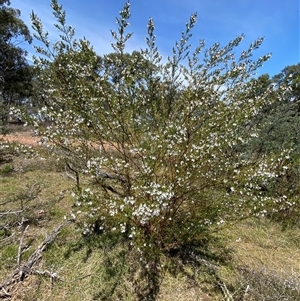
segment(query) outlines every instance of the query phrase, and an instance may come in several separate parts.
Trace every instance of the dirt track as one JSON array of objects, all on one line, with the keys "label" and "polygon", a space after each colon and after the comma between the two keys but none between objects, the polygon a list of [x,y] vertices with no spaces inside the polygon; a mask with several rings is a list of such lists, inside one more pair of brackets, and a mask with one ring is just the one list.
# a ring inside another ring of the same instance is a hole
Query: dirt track
[{"label": "dirt track", "polygon": [[[5,141],[12,142],[16,142],[25,145],[32,146],[36,146],[40,145],[41,138],[40,137],[36,137],[32,131],[19,131],[21,132],[17,132],[10,134],[4,135],[0,135],[0,140],[2,139]],[[115,145],[107,143],[102,144],[101,146],[97,143],[93,143],[93,147],[97,149],[104,147],[106,151],[107,150],[115,150],[119,148],[121,148]]]},{"label": "dirt track", "polygon": [[40,138],[38,137],[34,137],[33,133],[28,131],[23,131],[25,132],[17,132],[12,134],[4,135],[0,135],[0,139],[1,139],[5,140],[3,141],[16,142],[27,145],[35,146],[39,145]]}]

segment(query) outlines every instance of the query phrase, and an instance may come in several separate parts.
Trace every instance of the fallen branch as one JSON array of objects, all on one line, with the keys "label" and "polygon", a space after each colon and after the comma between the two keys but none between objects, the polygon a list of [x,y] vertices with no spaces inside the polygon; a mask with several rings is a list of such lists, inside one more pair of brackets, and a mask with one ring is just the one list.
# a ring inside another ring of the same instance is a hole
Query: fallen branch
[{"label": "fallen branch", "polygon": [[192,259],[199,264],[202,264],[208,268],[213,272],[216,273],[219,269],[219,267],[204,259],[203,259],[196,255],[193,252],[189,254],[191,258]]},{"label": "fallen branch", "polygon": [[10,298],[11,296],[11,294],[10,294],[6,291],[4,287],[2,287],[1,290],[2,292],[0,296],[2,298]]},{"label": "fallen branch", "polygon": [[29,227],[29,225],[27,225],[23,232],[21,237],[20,240],[19,246],[18,249],[17,261],[17,265],[20,269],[20,262],[22,251],[22,247],[23,241],[25,234],[27,231]]},{"label": "fallen branch", "polygon": [[[14,237],[15,236],[15,232],[14,232],[8,237],[4,238],[0,240],[0,248],[6,245],[11,243],[11,241]],[[0,226],[0,230],[1,228],[5,229],[5,228]]]},{"label": "fallen branch", "polygon": [[226,299],[226,301],[232,301],[234,300],[227,287],[225,283],[224,282],[220,282],[222,283],[219,283],[219,285],[221,288],[224,295]]},{"label": "fallen branch", "polygon": [[49,235],[48,235],[35,251],[29,258],[22,266],[18,266],[11,275],[11,276],[6,279],[0,286],[0,297],[6,297],[10,295],[10,289],[12,285],[18,282],[22,281],[30,274],[34,273],[33,267],[37,265],[42,256],[42,252],[46,250],[46,249],[55,239],[62,229],[64,227],[68,226],[73,220],[68,220],[59,226]]},{"label": "fallen branch", "polygon": [[61,278],[54,272],[46,270],[44,271],[35,270],[31,271],[35,274],[36,274],[40,275],[45,276],[45,275],[50,277],[52,279],[56,279],[60,280]]},{"label": "fallen branch", "polygon": [[60,276],[55,272],[46,270],[42,271],[36,270],[35,269],[31,271],[33,272],[31,273],[43,276],[49,276],[51,288],[53,287],[54,281],[55,280],[61,280]]},{"label": "fallen branch", "polygon": [[23,212],[23,210],[18,210],[16,211],[10,211],[4,212],[0,212],[0,217],[4,216],[5,215],[18,215],[18,214]]}]

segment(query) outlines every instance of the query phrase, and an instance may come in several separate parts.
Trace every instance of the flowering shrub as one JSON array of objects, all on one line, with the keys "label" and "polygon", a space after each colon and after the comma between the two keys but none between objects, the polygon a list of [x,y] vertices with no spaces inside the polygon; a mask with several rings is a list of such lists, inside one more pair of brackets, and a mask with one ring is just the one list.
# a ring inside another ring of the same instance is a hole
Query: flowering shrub
[{"label": "flowering shrub", "polygon": [[[175,44],[171,57],[164,64],[155,42],[154,23],[151,18],[148,23],[147,48],[139,53],[125,54],[125,45],[131,34],[126,33],[131,6],[127,2],[118,17],[118,31],[112,31],[114,55],[106,55],[100,59],[86,39],[74,39],[74,29],[66,24],[66,14],[54,0],[51,7],[58,22],[55,26],[61,31],[60,39],[51,45],[38,17],[33,13],[31,17],[36,36],[45,46],[36,48],[39,57],[35,57],[35,65],[40,70],[38,78],[40,84],[38,93],[45,103],[39,114],[52,122],[46,127],[39,127],[38,119],[32,121],[45,142],[54,146],[54,153],[65,161],[76,182],[73,193],[76,208],[72,214],[81,224],[84,234],[100,233],[110,235],[114,233],[126,239],[132,252],[138,256],[142,267],[160,273],[162,258],[170,256],[173,251],[208,238],[210,232],[229,222],[255,215],[262,215],[277,208],[286,200],[284,195],[270,197],[264,193],[263,186],[271,183],[284,172],[289,159],[289,149],[283,150],[280,155],[270,154],[255,159],[239,150],[239,146],[244,145],[257,134],[254,126],[247,132],[247,122],[272,100],[268,96],[272,91],[272,87],[257,96],[250,97],[256,86],[255,72],[271,55],[265,55],[255,61],[251,59],[252,54],[262,43],[263,39],[255,40],[237,59],[233,53],[243,40],[243,35],[237,37],[222,48],[218,42],[207,49],[204,40],[192,51],[189,39],[196,20],[196,14],[192,15],[183,32],[180,41]],[[157,291],[153,290],[146,293],[155,295]]]}]

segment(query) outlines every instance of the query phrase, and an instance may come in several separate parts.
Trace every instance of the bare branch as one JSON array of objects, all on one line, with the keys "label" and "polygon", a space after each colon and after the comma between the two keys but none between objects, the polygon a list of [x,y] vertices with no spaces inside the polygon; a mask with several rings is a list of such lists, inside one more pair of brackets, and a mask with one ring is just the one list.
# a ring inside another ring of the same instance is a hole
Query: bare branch
[{"label": "bare branch", "polygon": [[0,212],[0,217],[4,216],[5,215],[18,215],[18,214],[23,212],[23,210],[18,210],[16,211],[12,211],[4,212]]},{"label": "bare branch", "polygon": [[22,251],[22,246],[24,237],[29,227],[29,225],[27,225],[23,232],[21,237],[20,240],[19,246],[18,249],[17,261],[17,265],[20,269],[20,262]]},{"label": "bare branch", "polygon": [[[42,256],[42,252],[45,251],[48,246],[53,242],[60,232],[62,228],[68,226],[73,220],[68,220],[63,223],[53,230],[51,234],[44,239],[44,240],[35,251],[23,265],[16,268],[12,274],[0,285],[0,297],[5,297],[10,296],[9,291],[10,286],[15,283],[22,281],[30,274],[34,273],[33,267],[37,265]],[[26,232],[24,230],[23,234]],[[52,276],[54,277],[54,273]]]}]

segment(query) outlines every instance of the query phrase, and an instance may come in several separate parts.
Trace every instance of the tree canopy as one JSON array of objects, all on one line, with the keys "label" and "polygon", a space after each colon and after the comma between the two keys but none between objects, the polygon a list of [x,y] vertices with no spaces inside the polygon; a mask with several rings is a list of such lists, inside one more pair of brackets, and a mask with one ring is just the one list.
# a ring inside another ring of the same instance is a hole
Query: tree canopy
[{"label": "tree canopy", "polygon": [[0,111],[2,122],[7,119],[9,107],[13,104],[18,104],[31,94],[31,88],[32,68],[28,64],[26,57],[27,52],[21,47],[23,42],[31,43],[32,39],[28,28],[20,18],[21,11],[10,7],[10,1],[6,0],[1,0],[0,5]]}]

